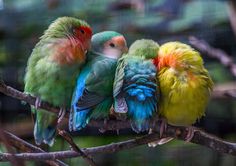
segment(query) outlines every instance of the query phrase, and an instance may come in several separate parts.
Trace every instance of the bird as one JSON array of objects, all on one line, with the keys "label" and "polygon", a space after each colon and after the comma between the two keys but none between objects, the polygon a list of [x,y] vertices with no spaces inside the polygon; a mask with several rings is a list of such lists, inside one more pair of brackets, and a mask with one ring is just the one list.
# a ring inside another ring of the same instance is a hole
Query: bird
[{"label": "bird", "polygon": [[158,55],[159,45],[155,41],[148,39],[139,39],[134,42],[130,47],[128,53],[120,58],[118,62],[114,84],[113,92],[114,102],[114,112],[119,113],[127,114],[127,116],[130,120],[131,128],[137,133],[147,131],[150,127],[150,122],[153,117],[157,111],[157,107],[159,100],[160,94],[159,89],[159,85],[158,80],[156,76],[157,72],[157,68],[154,64],[154,59]]},{"label": "bird", "polygon": [[24,91],[28,94],[35,96],[37,98],[34,106],[31,106],[31,110],[34,116],[35,123],[34,128],[34,136],[36,144],[40,145],[42,143],[48,144],[49,146],[53,146],[57,123],[57,115],[40,108],[41,101],[46,101],[50,103],[54,106],[60,107],[61,112],[70,107],[74,87],[76,83],[76,78],[85,62],[86,62],[86,52],[90,49],[91,45],[92,30],[88,23],[79,19],[71,17],[60,17],[50,24],[48,28],[41,37],[39,42],[37,43],[30,56],[27,63],[26,73],[24,80],[25,84]]},{"label": "bird", "polygon": [[107,119],[109,115],[110,110],[113,103],[113,98],[112,94],[113,88],[113,84],[117,62],[120,57],[128,50],[126,41],[125,37],[121,34],[117,32],[113,31],[105,31],[94,34],[92,37],[91,44],[92,45],[91,49],[88,53],[88,62],[83,68],[77,79],[77,83],[75,88],[71,106],[71,110],[69,123],[69,127],[70,131],[78,131],[85,127],[89,123],[90,119]]},{"label": "bird", "polygon": [[186,141],[190,141],[194,134],[194,128],[191,126],[199,119],[205,115],[205,111],[210,98],[211,93],[213,88],[213,82],[207,70],[204,66],[204,63],[200,53],[188,45],[177,41],[169,42],[162,44],[159,49],[158,54],[159,55],[155,58],[154,62],[158,69],[158,77],[160,85],[160,89],[161,95],[159,105],[158,103],[160,118],[161,116],[164,120],[162,121],[160,135],[165,131],[166,127],[166,123],[175,126],[184,126],[188,128],[188,133],[186,137]]}]

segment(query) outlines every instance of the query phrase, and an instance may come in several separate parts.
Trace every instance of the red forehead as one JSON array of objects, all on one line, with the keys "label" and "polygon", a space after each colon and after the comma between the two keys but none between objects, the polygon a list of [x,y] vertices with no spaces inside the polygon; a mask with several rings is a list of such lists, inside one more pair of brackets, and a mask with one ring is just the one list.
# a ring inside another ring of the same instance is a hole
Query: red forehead
[{"label": "red forehead", "polygon": [[87,33],[85,34],[92,35],[92,29],[90,27],[82,26],[79,28],[82,29]]}]

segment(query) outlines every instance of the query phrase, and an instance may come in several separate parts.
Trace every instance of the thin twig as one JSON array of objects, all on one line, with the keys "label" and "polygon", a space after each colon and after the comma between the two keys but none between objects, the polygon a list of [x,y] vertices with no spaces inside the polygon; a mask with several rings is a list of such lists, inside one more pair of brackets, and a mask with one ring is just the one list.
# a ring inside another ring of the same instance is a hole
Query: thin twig
[{"label": "thin twig", "polygon": [[0,141],[3,142],[3,143],[7,150],[11,155],[8,159],[13,166],[23,166],[25,165],[23,161],[15,157],[14,152],[14,151],[10,145],[10,143],[8,139],[7,138],[7,137],[2,129],[0,127]]},{"label": "thin twig", "polygon": [[[133,139],[121,142],[109,144],[107,145],[90,148],[82,149],[82,151],[88,155],[94,155],[98,153],[114,153],[123,150],[129,149],[155,141],[159,139],[159,135],[154,133],[152,134],[146,135],[136,139]],[[218,152],[230,154],[236,156],[236,144],[228,142],[216,137],[196,128],[194,130],[194,136],[191,142],[205,146],[206,146]],[[76,157],[81,156],[81,154],[77,152],[73,151],[58,151],[60,152],[38,153],[36,154],[32,153],[28,153],[16,154],[16,157],[26,160],[46,160],[58,158],[62,159],[65,158],[72,158]],[[168,125],[167,131],[164,136],[169,136],[177,138],[183,140],[185,139],[187,132],[186,128],[184,127],[178,127],[170,126]],[[11,154],[7,153],[0,153],[0,161],[7,161],[9,156],[11,156]],[[160,130],[159,129],[159,127],[153,129],[156,131]]]},{"label": "thin twig", "polygon": [[[30,95],[17,90],[11,87],[6,85],[3,81],[0,81],[0,92],[1,92],[6,95],[20,100],[28,103],[31,105],[35,105],[36,97]],[[57,114],[59,113],[60,109],[59,107],[56,107],[49,103],[45,101],[42,101],[39,107],[40,108],[44,109]],[[65,116],[66,117],[68,118],[69,117],[69,113],[67,112]]]},{"label": "thin twig", "polygon": [[74,142],[72,138],[69,134],[70,133],[68,133],[64,130],[62,130],[58,129],[58,134],[62,136],[71,146],[72,149],[80,154],[83,159],[84,157],[84,159],[88,164],[92,166],[96,166],[96,164],[93,159],[82,151]]},{"label": "thin twig", "polygon": [[[9,144],[17,149],[18,149],[23,152],[39,153],[43,153],[46,151],[44,151],[40,148],[29,143],[16,136],[9,132],[5,131],[3,131],[7,140],[8,140]],[[51,160],[45,160],[47,161],[43,161],[51,166],[66,166],[68,165],[59,160],[55,160],[49,161]]]},{"label": "thin twig", "polygon": [[209,45],[206,41],[197,39],[196,37],[190,37],[189,40],[190,44],[191,44],[197,49],[201,52],[209,56],[209,57],[218,59],[222,65],[228,68],[230,68],[229,69],[234,77],[236,77],[236,64],[234,62],[232,57],[230,56],[225,52],[223,50],[214,48]]}]

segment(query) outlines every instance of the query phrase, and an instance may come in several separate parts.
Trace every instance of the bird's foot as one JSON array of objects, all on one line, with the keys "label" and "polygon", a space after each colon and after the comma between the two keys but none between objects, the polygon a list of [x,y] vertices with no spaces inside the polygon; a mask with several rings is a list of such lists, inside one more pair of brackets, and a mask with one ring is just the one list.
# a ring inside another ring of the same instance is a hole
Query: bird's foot
[{"label": "bird's foot", "polygon": [[162,138],[164,132],[166,132],[167,128],[167,123],[166,119],[162,119],[161,121],[160,130],[160,138]]},{"label": "bird's foot", "polygon": [[[164,137],[166,138],[162,138],[156,141],[148,143],[148,146],[151,147],[156,147],[158,145],[162,145],[167,143],[174,139],[175,138],[169,137]],[[148,134],[150,134],[154,133],[152,128],[150,128]]]},{"label": "bird's foot", "polygon": [[104,122],[104,126],[106,126],[108,122],[108,120],[109,119],[105,118],[103,124]]},{"label": "bird's foot", "polygon": [[187,128],[188,132],[186,138],[185,137],[186,142],[190,142],[192,139],[194,135],[194,133],[195,131],[193,126],[190,126]]},{"label": "bird's foot", "polygon": [[66,109],[64,108],[60,108],[60,110],[58,116],[57,124],[61,123],[61,122],[64,117],[66,113]]},{"label": "bird's foot", "polygon": [[108,119],[106,117],[103,122],[104,127],[100,128],[99,131],[99,132],[104,133],[106,132],[106,129],[105,129],[108,122]]},{"label": "bird's foot", "polygon": [[121,130],[117,129],[116,131],[117,135],[119,135],[119,131]]},{"label": "bird's foot", "polygon": [[37,108],[41,107],[41,101],[40,97],[36,97],[34,108],[35,106],[35,109],[39,109]]}]

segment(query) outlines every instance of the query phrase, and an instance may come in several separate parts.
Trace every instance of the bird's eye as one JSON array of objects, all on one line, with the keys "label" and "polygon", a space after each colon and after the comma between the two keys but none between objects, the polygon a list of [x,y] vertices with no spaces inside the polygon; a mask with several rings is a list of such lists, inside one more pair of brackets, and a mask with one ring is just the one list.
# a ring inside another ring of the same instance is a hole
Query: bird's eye
[{"label": "bird's eye", "polygon": [[80,29],[80,32],[83,34],[86,32],[82,29]]},{"label": "bird's eye", "polygon": [[114,46],[115,48],[115,44],[114,43],[110,43],[109,46],[113,48]]}]

